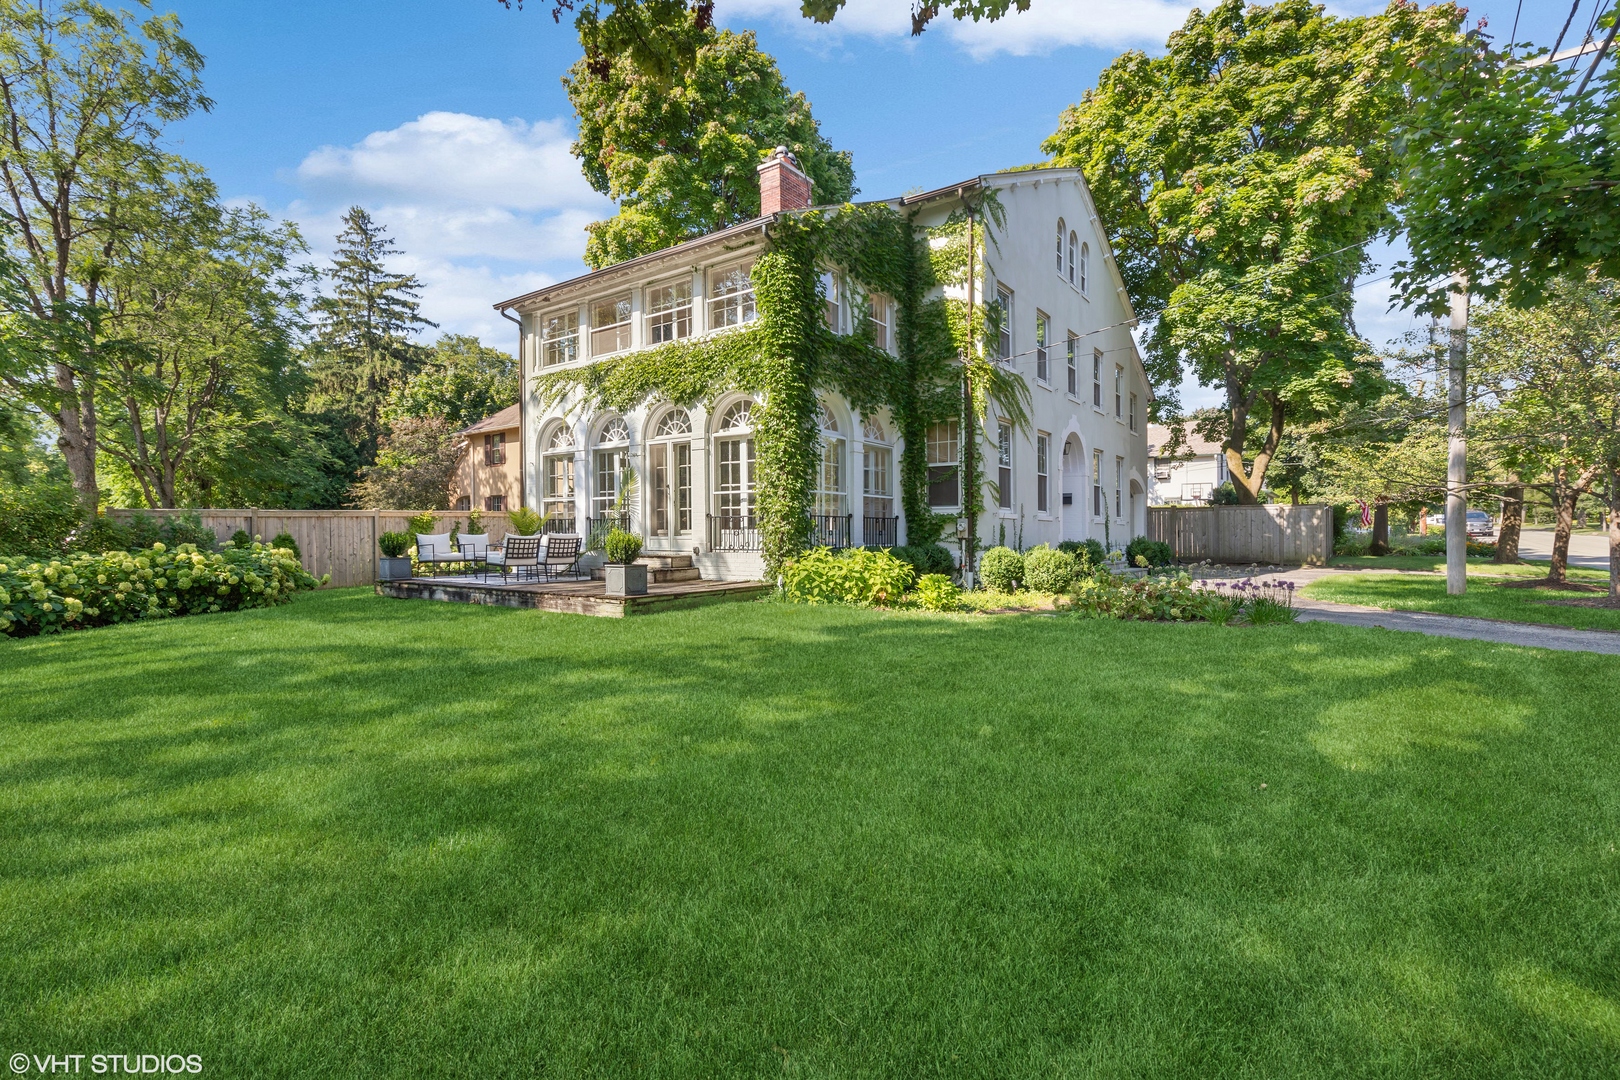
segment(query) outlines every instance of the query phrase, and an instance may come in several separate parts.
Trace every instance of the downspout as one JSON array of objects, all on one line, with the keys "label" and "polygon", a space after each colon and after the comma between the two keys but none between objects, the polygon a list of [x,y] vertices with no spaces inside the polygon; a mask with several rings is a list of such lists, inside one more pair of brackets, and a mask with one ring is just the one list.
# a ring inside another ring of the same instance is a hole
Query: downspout
[{"label": "downspout", "polygon": [[525,365],[524,335],[521,319],[512,317],[505,308],[500,308],[500,315],[518,326],[518,341],[517,358],[519,366],[519,398],[518,402],[520,413],[518,451],[519,463],[519,508],[526,508],[527,476],[525,465],[525,453],[528,431],[526,419],[527,375]]}]

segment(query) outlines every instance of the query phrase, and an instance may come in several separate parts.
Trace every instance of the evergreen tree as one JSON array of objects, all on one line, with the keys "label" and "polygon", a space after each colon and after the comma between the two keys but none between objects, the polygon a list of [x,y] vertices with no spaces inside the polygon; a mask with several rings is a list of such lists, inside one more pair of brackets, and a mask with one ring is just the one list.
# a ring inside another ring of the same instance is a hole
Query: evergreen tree
[{"label": "evergreen tree", "polygon": [[421,282],[413,275],[393,273],[384,261],[400,253],[385,231],[362,207],[354,206],[346,213],[330,272],[331,289],[314,301],[317,327],[311,371],[316,383],[308,405],[312,411],[342,413],[363,465],[374,464],[383,423],[381,411],[393,389],[421,365],[421,348],[409,339],[417,330],[438,325],[419,315]]}]

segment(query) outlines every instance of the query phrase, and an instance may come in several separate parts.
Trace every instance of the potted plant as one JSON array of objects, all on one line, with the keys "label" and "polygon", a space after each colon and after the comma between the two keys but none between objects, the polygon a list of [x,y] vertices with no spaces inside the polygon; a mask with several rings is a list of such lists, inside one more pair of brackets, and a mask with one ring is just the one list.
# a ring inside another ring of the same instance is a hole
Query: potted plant
[{"label": "potted plant", "polygon": [[379,560],[378,578],[384,581],[408,579],[412,576],[412,562],[407,553],[413,541],[409,534],[397,532],[385,532],[378,537],[378,547],[382,556]]},{"label": "potted plant", "polygon": [[634,596],[647,594],[647,565],[635,563],[642,546],[642,541],[639,536],[619,528],[613,528],[603,540],[603,550],[607,563],[605,567],[606,594],[610,596]]}]

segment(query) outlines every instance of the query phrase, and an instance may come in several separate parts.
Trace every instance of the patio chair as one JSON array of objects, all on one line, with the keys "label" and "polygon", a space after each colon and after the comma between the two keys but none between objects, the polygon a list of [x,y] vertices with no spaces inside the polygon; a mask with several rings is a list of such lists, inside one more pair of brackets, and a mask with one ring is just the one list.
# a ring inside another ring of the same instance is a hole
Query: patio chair
[{"label": "patio chair", "polygon": [[542,570],[547,580],[568,576],[582,578],[586,576],[580,565],[583,554],[581,536],[569,534],[550,534],[545,537],[546,543],[545,555],[542,561]]},{"label": "patio chair", "polygon": [[487,534],[471,534],[458,536],[460,561],[467,564],[469,575],[478,574],[478,565],[485,562],[489,550]]},{"label": "patio chair", "polygon": [[499,566],[502,574],[502,584],[506,583],[508,572],[515,572],[520,582],[525,569],[531,570],[537,579],[541,572],[540,551],[544,537],[536,536],[506,535],[502,549],[487,549],[484,555],[486,571]]},{"label": "patio chair", "polygon": [[454,548],[451,542],[451,534],[416,534],[417,562],[435,572],[437,567],[447,564],[462,561],[462,557]]}]

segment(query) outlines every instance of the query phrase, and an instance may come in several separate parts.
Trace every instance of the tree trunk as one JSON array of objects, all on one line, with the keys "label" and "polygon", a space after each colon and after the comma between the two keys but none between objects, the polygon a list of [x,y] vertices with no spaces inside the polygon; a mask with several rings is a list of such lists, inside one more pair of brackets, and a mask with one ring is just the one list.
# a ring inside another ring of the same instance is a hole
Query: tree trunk
[{"label": "tree trunk", "polygon": [[1524,515],[1524,488],[1522,484],[1514,484],[1506,488],[1497,540],[1497,548],[1494,562],[1501,564],[1517,564],[1521,529]]},{"label": "tree trunk", "polygon": [[99,503],[99,490],[96,478],[96,419],[93,400],[87,400],[89,394],[82,394],[74,370],[66,364],[55,363],[54,376],[61,403],[55,411],[58,428],[57,444],[64,457],[84,511],[88,516],[95,513]]},{"label": "tree trunk", "polygon": [[1252,467],[1245,468],[1242,450],[1246,439],[1249,408],[1244,405],[1231,406],[1232,426],[1223,450],[1229,475],[1241,505],[1258,505],[1268,467],[1275,454],[1284,430],[1285,405],[1278,396],[1269,392],[1264,396],[1270,407],[1269,427],[1262,448],[1255,456]]},{"label": "tree trunk", "polygon": [[1569,545],[1573,524],[1575,507],[1580,495],[1579,488],[1563,489],[1555,499],[1555,530],[1550,569],[1546,581],[1551,584],[1567,584],[1567,568]]},{"label": "tree trunk", "polygon": [[1610,567],[1609,574],[1609,596],[1620,601],[1620,469],[1611,470],[1609,481],[1608,534]]},{"label": "tree trunk", "polygon": [[1381,498],[1376,501],[1374,510],[1371,542],[1369,550],[1372,555],[1386,555],[1390,552],[1389,533],[1389,510],[1388,503]]}]

